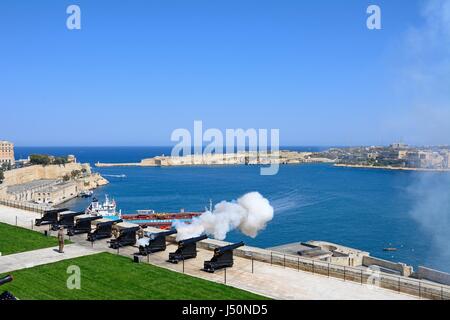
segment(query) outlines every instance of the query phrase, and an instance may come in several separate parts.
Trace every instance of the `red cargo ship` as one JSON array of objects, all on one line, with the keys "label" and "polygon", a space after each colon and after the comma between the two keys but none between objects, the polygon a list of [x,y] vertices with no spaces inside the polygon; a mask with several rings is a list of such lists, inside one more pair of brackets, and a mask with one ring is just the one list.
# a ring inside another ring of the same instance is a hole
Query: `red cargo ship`
[{"label": "red cargo ship", "polygon": [[192,219],[192,218],[200,216],[203,213],[199,212],[186,212],[182,211],[178,213],[164,213],[156,212],[152,210],[138,210],[138,214],[122,214],[120,218],[129,222],[137,224],[141,226],[147,226],[154,227],[162,229],[170,229],[173,222],[178,221],[189,223]]}]

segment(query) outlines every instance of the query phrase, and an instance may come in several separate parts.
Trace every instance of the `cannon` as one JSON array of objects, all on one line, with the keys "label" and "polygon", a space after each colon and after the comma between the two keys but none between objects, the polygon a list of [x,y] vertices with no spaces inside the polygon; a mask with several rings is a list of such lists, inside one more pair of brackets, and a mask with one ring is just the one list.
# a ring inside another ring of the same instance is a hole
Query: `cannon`
[{"label": "cannon", "polygon": [[66,212],[61,212],[57,214],[57,221],[54,223],[52,223],[52,229],[53,231],[57,231],[60,227],[66,228],[73,227],[75,223],[74,220],[76,216],[79,216],[84,214],[84,212],[83,212],[64,211]]},{"label": "cannon", "polygon": [[136,232],[139,230],[140,226],[134,224],[121,222],[123,223],[119,223],[115,226],[118,228],[119,234],[117,238],[113,239],[111,239],[110,244],[110,248],[117,249],[121,247],[132,245],[136,244]]},{"label": "cannon", "polygon": [[69,226],[68,229],[67,233],[70,237],[71,236],[78,234],[87,233],[91,232],[92,228],[92,222],[96,220],[102,219],[102,216],[82,215],[80,215],[75,217],[75,222],[73,226]]},{"label": "cannon", "polygon": [[155,233],[150,233],[146,232],[145,234],[146,238],[140,239],[139,242],[139,254],[145,256],[152,253],[166,250],[166,237],[177,233],[176,229],[163,232]]},{"label": "cannon", "polygon": [[87,236],[87,240],[93,242],[100,239],[111,238],[112,236],[112,228],[114,225],[119,223],[123,221],[123,220],[98,219],[99,220],[93,220],[91,224],[94,229],[89,232]]},{"label": "cannon", "polygon": [[196,257],[197,255],[197,250],[196,243],[207,238],[206,234],[201,236],[192,238],[184,240],[179,241],[178,244],[178,248],[175,252],[171,253],[169,253],[169,257],[168,262],[175,263],[175,264],[181,261]]},{"label": "cannon", "polygon": [[214,249],[214,254],[211,260],[204,262],[204,267],[202,270],[213,274],[216,270],[233,266],[233,250],[240,247],[246,245],[242,241],[241,242],[221,247]]},{"label": "cannon", "polygon": [[[15,296],[14,298],[14,295],[7,291],[6,291],[1,294],[0,295],[0,301],[11,300],[17,300]],[[10,282],[13,281],[13,277],[10,275],[8,275],[0,279],[0,286],[1,286]]]},{"label": "cannon", "polygon": [[67,208],[64,208],[60,209],[56,209],[48,210],[44,211],[43,215],[42,215],[41,219],[36,219],[35,222],[35,226],[47,225],[57,223],[58,221],[58,214],[62,212],[68,211],[68,209]]}]

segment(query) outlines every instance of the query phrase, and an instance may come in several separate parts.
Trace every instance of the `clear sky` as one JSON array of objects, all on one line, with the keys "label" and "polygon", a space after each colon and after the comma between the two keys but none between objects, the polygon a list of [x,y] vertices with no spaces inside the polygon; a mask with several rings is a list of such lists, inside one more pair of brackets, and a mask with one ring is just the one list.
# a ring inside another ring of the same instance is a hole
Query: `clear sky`
[{"label": "clear sky", "polygon": [[[448,91],[450,22],[450,6],[447,0],[424,1],[408,0],[175,0],[85,1],[43,0],[39,1],[3,0],[0,4],[0,106],[1,110],[0,137],[24,146],[107,145],[170,145],[170,133],[177,128],[192,129],[194,120],[202,120],[206,128],[279,128],[282,145],[358,145],[385,144],[401,140],[410,144],[450,143]],[[382,11],[382,30],[368,30],[366,26],[368,4],[378,4]],[[66,25],[66,7],[75,3],[81,7],[81,30],[67,30]]]}]

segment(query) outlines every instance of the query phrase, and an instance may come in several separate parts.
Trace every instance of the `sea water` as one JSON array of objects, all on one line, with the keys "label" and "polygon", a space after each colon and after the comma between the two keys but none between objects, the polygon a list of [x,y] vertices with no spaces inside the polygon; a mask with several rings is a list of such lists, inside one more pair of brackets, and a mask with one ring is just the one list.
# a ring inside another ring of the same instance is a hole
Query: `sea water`
[{"label": "sea water", "polygon": [[[434,179],[435,173],[346,168],[325,164],[282,165],[276,176],[261,176],[259,166],[152,167],[134,167],[92,168],[98,172],[108,176],[109,184],[96,190],[94,195],[102,201],[105,194],[115,199],[123,213],[134,213],[139,209],[152,209],[158,211],[201,211],[208,207],[210,198],[214,204],[224,200],[233,200],[248,192],[257,191],[270,200],[275,210],[275,217],[255,239],[249,238],[236,231],[230,233],[226,241],[243,241],[248,245],[268,247],[289,243],[312,240],[324,240],[368,251],[371,255],[393,261],[406,263],[414,266],[422,265],[450,272],[449,235],[444,231],[449,225],[449,208],[448,193],[440,187],[436,192],[443,192],[443,202],[438,212],[430,213],[419,205],[431,199],[420,199],[421,195],[429,198],[429,189],[424,194],[416,191],[421,188],[420,182],[425,176]],[[23,158],[33,153],[43,153],[55,155],[74,154],[80,162],[89,162],[92,166],[97,162],[138,162],[143,158],[170,153],[170,148],[158,147],[16,147],[16,158]],[[84,210],[91,200],[77,198],[63,205],[75,210]],[[320,148],[289,148],[291,149],[315,151]],[[383,251],[388,247],[398,248],[395,252]],[[439,234],[433,231],[433,222],[439,230]],[[440,172],[438,179],[448,174]],[[113,177],[124,174],[125,178]]]}]

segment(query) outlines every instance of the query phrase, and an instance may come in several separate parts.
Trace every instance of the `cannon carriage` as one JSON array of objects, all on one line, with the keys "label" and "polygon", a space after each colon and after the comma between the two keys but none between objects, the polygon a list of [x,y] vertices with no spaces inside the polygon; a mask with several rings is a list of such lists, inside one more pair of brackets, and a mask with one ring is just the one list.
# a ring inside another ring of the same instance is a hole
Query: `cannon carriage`
[{"label": "cannon carriage", "polygon": [[165,251],[166,249],[166,237],[177,233],[176,229],[163,232],[155,233],[151,233],[145,232],[146,239],[140,239],[139,252],[140,255],[146,256],[149,254],[156,252]]},{"label": "cannon carriage", "polygon": [[87,240],[93,242],[97,240],[108,238],[112,238],[112,232],[113,226],[117,224],[122,222],[122,220],[114,220],[106,219],[102,218],[102,219],[95,220],[91,222],[92,229],[91,230],[88,234],[87,236]]},{"label": "cannon carriage", "polygon": [[59,208],[61,209],[55,209],[49,210],[45,210],[40,219],[36,219],[35,222],[35,226],[48,225],[52,225],[58,222],[58,217],[59,213],[69,211],[67,208]]},{"label": "cannon carriage", "polygon": [[194,258],[197,256],[197,242],[207,239],[207,235],[203,235],[201,236],[192,238],[184,240],[179,241],[178,244],[178,248],[175,252],[169,253],[169,257],[168,262],[175,263],[189,259]]},{"label": "cannon carriage", "polygon": [[123,222],[115,224],[118,231],[118,235],[117,238],[115,238],[111,239],[110,244],[110,248],[117,249],[121,247],[132,245],[136,245],[136,234],[137,232],[140,228],[140,226],[134,224]]},{"label": "cannon carriage", "polygon": [[102,219],[102,216],[95,216],[89,215],[83,214],[85,215],[80,215],[75,217],[74,220],[74,225],[68,227],[67,233],[69,236],[73,236],[79,234],[87,233],[91,232],[92,228],[92,222],[97,220]]},{"label": "cannon carriage", "polygon": [[224,268],[233,267],[233,250],[245,245],[241,240],[241,242],[221,247],[214,249],[214,254],[211,260],[204,262],[204,268],[201,270],[212,273],[217,270]]},{"label": "cannon carriage", "polygon": [[63,212],[59,212],[57,215],[57,221],[53,223],[52,224],[51,228],[54,232],[55,231],[62,227],[65,228],[69,228],[74,226],[75,222],[75,217],[80,216],[84,214],[83,212],[65,211]]}]

